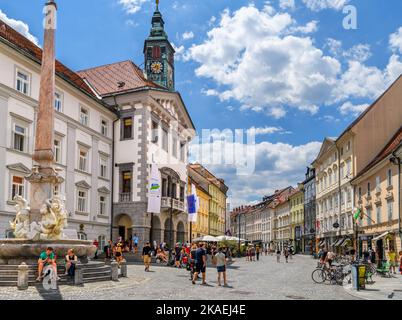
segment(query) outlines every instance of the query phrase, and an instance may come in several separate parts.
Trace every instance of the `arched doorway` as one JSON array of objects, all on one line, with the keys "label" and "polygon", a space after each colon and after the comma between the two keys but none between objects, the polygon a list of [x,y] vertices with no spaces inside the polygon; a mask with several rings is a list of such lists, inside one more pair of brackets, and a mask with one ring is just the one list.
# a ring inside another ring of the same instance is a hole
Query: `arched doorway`
[{"label": "arched doorway", "polygon": [[154,240],[158,245],[161,241],[161,223],[159,217],[154,215],[152,218],[152,230],[151,239],[152,243]]},{"label": "arched doorway", "polygon": [[[164,242],[166,242],[171,248],[173,245],[173,230],[171,231],[173,228],[173,224],[171,224],[171,219],[169,218],[165,220],[164,229]],[[172,239],[171,237],[172,235]]]},{"label": "arched doorway", "polygon": [[118,236],[123,238],[123,240],[129,240],[129,239],[132,235],[132,222],[131,218],[127,215],[125,214],[123,214],[116,217],[117,223],[118,232]]},{"label": "arched doorway", "polygon": [[185,240],[185,230],[184,223],[181,221],[180,220],[177,226],[177,242],[179,242],[183,243]]}]

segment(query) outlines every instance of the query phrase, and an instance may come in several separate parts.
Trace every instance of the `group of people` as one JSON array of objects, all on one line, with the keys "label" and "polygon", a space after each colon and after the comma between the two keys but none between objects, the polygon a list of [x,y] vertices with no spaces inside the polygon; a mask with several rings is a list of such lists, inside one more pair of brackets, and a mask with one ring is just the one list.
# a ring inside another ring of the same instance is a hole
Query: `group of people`
[{"label": "group of people", "polygon": [[277,259],[277,263],[280,263],[281,253],[285,257],[285,261],[287,264],[290,256],[290,259],[292,259],[293,251],[292,247],[284,247],[282,253],[281,250],[279,248],[277,249],[276,254]]},{"label": "group of people", "polygon": [[[41,281],[44,277],[43,271],[47,266],[51,266],[53,270],[54,275],[56,275],[58,281],[61,278],[57,274],[57,269],[56,256],[52,247],[48,247],[47,249],[40,254],[38,261],[38,276],[36,281]],[[73,249],[69,249],[65,258],[65,275],[69,275],[70,277],[74,277],[75,273],[75,267],[78,260],[77,256],[75,254]]]},{"label": "group of people", "polygon": [[258,246],[250,245],[246,250],[246,261],[251,261],[249,262],[255,261],[259,261],[259,258],[262,251],[260,247]]}]

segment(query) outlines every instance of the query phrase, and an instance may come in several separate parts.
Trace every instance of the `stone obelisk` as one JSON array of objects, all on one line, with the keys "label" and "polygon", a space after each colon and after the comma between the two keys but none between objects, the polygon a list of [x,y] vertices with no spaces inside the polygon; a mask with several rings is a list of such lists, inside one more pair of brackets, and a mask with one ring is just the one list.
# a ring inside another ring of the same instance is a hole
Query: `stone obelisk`
[{"label": "stone obelisk", "polygon": [[54,165],[54,113],[55,79],[55,39],[57,11],[57,5],[53,0],[49,0],[45,5],[44,12],[45,16],[44,21],[44,39],[40,80],[39,106],[37,115],[37,119],[35,135],[35,148],[33,157],[34,165],[31,174],[26,178],[31,184],[30,193],[31,221],[40,221],[40,211],[46,200],[52,197],[54,185],[59,184],[64,180],[57,174]]}]

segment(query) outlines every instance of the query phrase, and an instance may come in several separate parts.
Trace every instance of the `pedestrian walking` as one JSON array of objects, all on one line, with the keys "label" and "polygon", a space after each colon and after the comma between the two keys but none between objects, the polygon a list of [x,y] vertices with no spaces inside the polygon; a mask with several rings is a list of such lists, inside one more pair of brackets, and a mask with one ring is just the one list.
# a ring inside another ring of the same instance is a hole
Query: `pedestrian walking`
[{"label": "pedestrian walking", "polygon": [[198,274],[201,273],[202,275],[202,284],[204,285],[208,284],[206,282],[206,255],[205,244],[203,243],[199,243],[198,248],[195,253],[195,269],[194,276],[192,282],[193,285],[198,278]]},{"label": "pedestrian walking", "polygon": [[260,249],[258,245],[256,248],[256,260],[259,261]]},{"label": "pedestrian walking", "polygon": [[396,270],[397,262],[396,253],[394,249],[392,248],[391,247],[388,253],[388,260],[390,264],[390,272],[396,274]]},{"label": "pedestrian walking", "polygon": [[146,242],[145,246],[144,247],[142,252],[142,256],[141,256],[143,260],[145,266],[145,270],[143,271],[149,272],[150,266],[151,265],[152,249],[149,242]]},{"label": "pedestrian walking", "polygon": [[290,259],[292,259],[293,251],[293,247],[290,247],[289,250],[289,255]]},{"label": "pedestrian walking", "polygon": [[221,275],[223,276],[224,286],[227,286],[227,280],[226,269],[227,261],[226,256],[223,252],[222,248],[219,248],[218,251],[214,257],[215,262],[217,270],[218,276],[218,285],[221,286]]},{"label": "pedestrian walking", "polygon": [[285,247],[283,251],[284,257],[285,255],[286,263],[288,263],[289,253],[289,251],[287,247]]},{"label": "pedestrian walking", "polygon": [[93,245],[96,247],[94,259],[98,259],[98,249],[99,243],[96,238],[95,240],[94,238]]},{"label": "pedestrian walking", "polygon": [[280,263],[281,251],[278,249],[276,253],[277,261],[277,263]]},{"label": "pedestrian walking", "polygon": [[135,235],[133,238],[134,244],[134,253],[137,254],[138,252],[138,243],[139,239],[138,236]]},{"label": "pedestrian walking", "polygon": [[400,273],[402,276],[402,251],[399,251],[399,265],[400,263],[399,268]]}]

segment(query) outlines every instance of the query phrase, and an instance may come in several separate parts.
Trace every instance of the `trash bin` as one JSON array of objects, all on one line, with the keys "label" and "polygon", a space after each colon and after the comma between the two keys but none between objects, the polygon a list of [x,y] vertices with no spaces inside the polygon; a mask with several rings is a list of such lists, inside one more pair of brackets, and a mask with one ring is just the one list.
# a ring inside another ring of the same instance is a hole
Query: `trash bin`
[{"label": "trash bin", "polygon": [[352,285],[353,289],[358,290],[365,289],[365,280],[366,266],[361,264],[354,264],[356,265],[352,265]]}]

